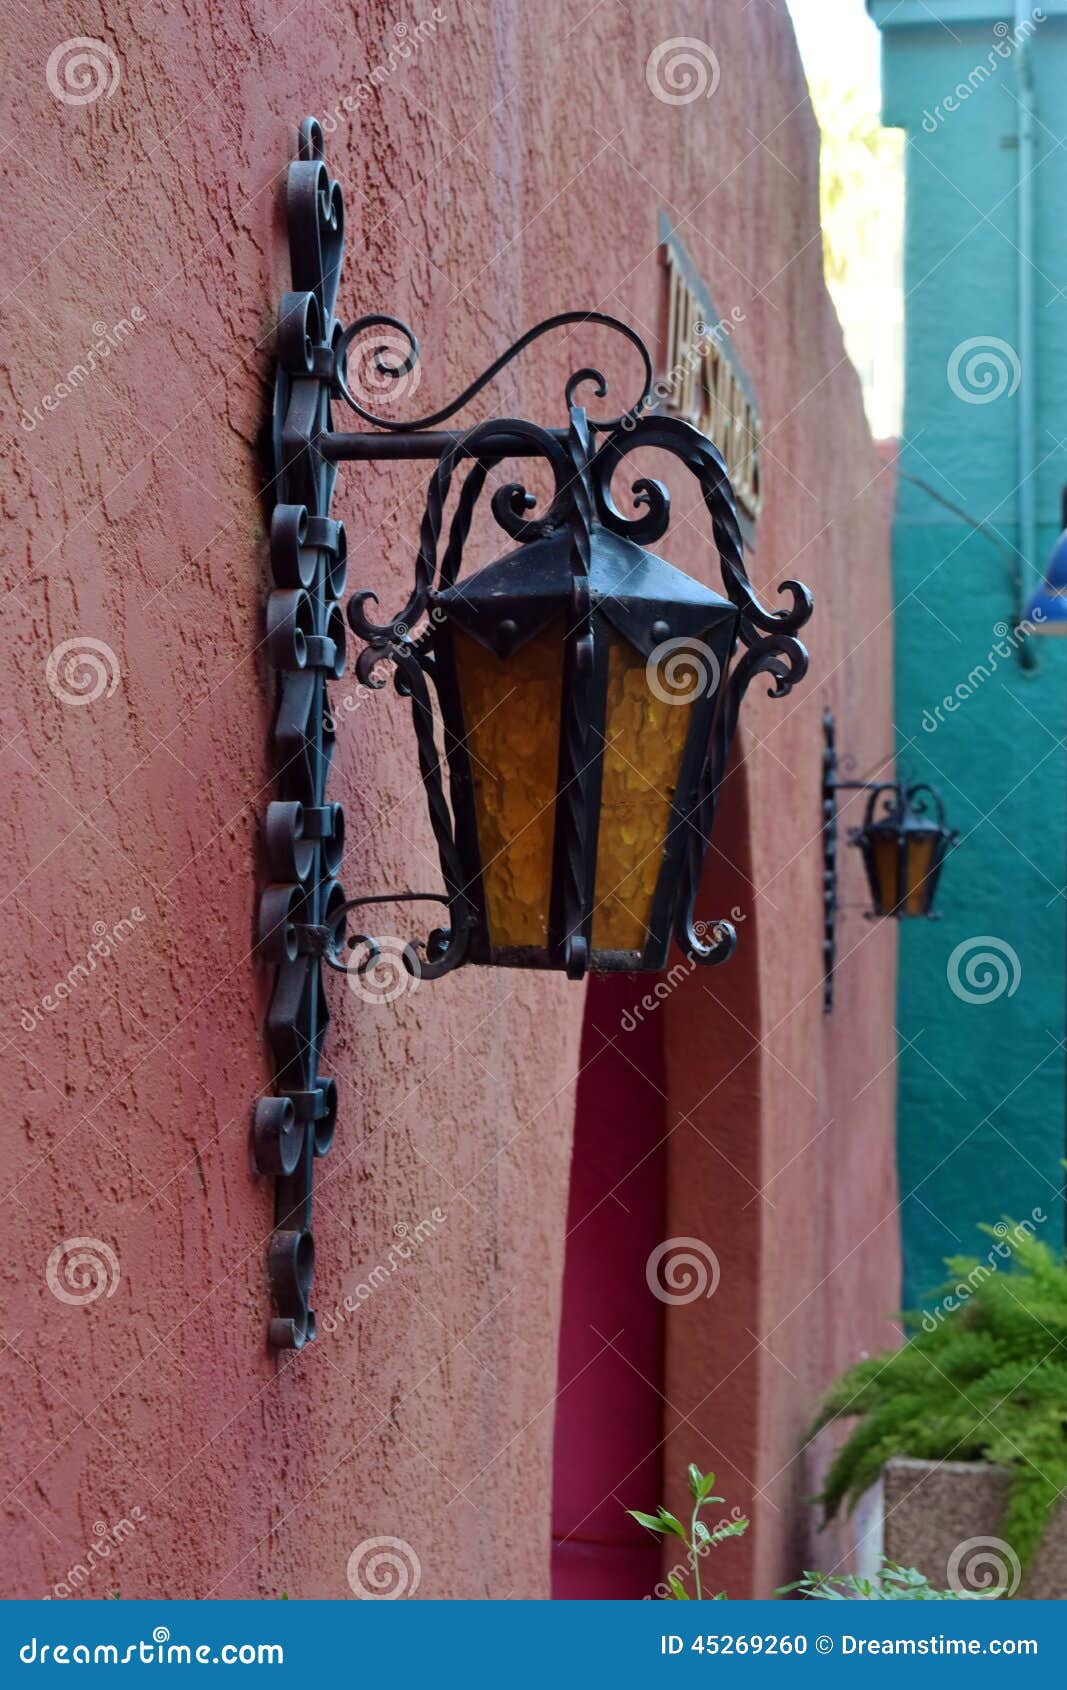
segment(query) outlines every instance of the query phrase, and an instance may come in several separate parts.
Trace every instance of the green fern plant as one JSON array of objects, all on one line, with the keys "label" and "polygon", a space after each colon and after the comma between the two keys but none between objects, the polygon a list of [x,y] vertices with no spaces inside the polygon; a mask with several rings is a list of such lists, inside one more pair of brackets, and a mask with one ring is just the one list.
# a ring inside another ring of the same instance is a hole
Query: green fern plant
[{"label": "green fern plant", "polygon": [[971,1258],[948,1258],[952,1290],[965,1281],[969,1295],[932,1325],[917,1314],[903,1317],[911,1335],[901,1349],[857,1363],[829,1391],[809,1436],[835,1420],[856,1419],[858,1423],[831,1466],[820,1500],[829,1521],[846,1500],[850,1511],[892,1457],[934,1460],[985,1461],[1006,1467],[1012,1475],[1000,1534],[1014,1548],[1024,1572],[1043,1536],[1056,1501],[1067,1486],[1067,1265],[1024,1228],[1009,1226],[1010,1249],[1003,1251],[1004,1228],[985,1228],[1009,1263],[998,1271]]},{"label": "green fern plant", "polygon": [[864,1600],[977,1600],[1000,1593],[999,1589],[979,1593],[937,1589],[919,1572],[883,1558],[876,1578],[872,1579],[859,1575],[830,1575],[817,1572],[805,1572],[803,1578],[776,1590],[775,1596],[782,1597],[796,1592],[808,1599],[831,1600],[859,1599]]}]

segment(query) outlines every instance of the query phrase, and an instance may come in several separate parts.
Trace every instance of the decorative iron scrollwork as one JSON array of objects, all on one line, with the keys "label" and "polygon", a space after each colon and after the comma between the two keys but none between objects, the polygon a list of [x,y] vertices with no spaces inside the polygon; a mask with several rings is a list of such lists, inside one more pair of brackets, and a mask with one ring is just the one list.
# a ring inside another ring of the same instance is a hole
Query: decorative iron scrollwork
[{"label": "decorative iron scrollwork", "polygon": [[260,1100],[255,1111],[253,1149],[256,1168],[276,1179],[275,1227],[267,1262],[276,1311],[268,1333],[274,1347],[297,1349],[316,1334],[310,1301],[315,1249],[310,1228],[313,1164],[329,1151],[337,1119],[337,1086],[320,1069],[329,1018],[321,967],[339,945],[347,899],[338,878],[344,843],[344,810],[326,795],[335,739],[327,683],[346,672],[346,627],[340,603],[346,580],[345,528],[328,515],[337,469],[319,459],[315,441],[330,425],[330,391],[341,328],[334,315],[343,246],[343,204],[340,189],[325,169],[321,128],[310,120],[301,127],[299,159],[289,167],[287,208],[293,291],[282,298],[279,314],[274,419],[276,496],[269,540],[273,585],[266,606],[267,653],[279,679],[273,738],[279,797],[268,806],[264,833],[271,882],[260,895],[259,934],[261,952],[278,968],[266,1028],[275,1068],[274,1094]]}]

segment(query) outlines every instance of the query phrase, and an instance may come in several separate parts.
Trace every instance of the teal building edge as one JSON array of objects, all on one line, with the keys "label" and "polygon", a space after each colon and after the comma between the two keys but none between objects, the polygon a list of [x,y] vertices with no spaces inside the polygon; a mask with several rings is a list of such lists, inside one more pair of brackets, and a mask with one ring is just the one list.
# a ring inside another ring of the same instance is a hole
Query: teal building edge
[{"label": "teal building edge", "polygon": [[[1065,956],[1067,952],[1067,641],[1016,634],[1029,595],[1060,529],[1061,494],[1067,479],[1067,297],[1067,100],[1067,0],[1049,0],[1016,42],[1017,14],[985,0],[868,0],[882,33],[883,121],[905,131],[905,394],[894,539],[896,754],[900,774],[938,786],[961,840],[944,868],[936,903],[940,920],[900,923],[898,1133],[905,1308],[928,1303],[946,1278],[944,1257],[987,1254],[994,1242],[979,1231],[979,1223],[1029,1219],[1055,1249],[1063,1243]],[[1020,137],[1027,98],[1033,101],[1032,143]],[[1030,191],[1032,230],[1020,197]]]}]

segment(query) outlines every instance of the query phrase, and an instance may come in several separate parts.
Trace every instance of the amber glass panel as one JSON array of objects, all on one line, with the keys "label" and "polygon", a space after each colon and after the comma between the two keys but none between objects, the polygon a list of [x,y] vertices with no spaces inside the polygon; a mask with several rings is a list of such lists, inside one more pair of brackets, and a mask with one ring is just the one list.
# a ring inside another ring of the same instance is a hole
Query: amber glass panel
[{"label": "amber glass panel", "polygon": [[899,901],[898,872],[900,855],[898,836],[876,833],[871,840],[871,850],[878,890],[878,900],[880,912],[886,915],[893,913]]},{"label": "amber glass panel", "polygon": [[563,651],[562,618],[518,649],[506,662],[462,632],[454,631],[454,653],[472,771],[487,920],[492,947],[543,947],[547,944],[557,775]]},{"label": "amber glass panel", "polygon": [[[694,688],[707,684],[707,653],[694,644],[694,670],[682,663],[677,647],[669,654],[675,681],[646,674],[646,659],[637,651],[613,634],[609,658],[602,787],[592,933],[593,950],[638,952],[644,949],[682,755],[690,723]],[[688,672],[693,686],[676,684]]]},{"label": "amber glass panel", "polygon": [[929,891],[927,878],[933,862],[935,841],[932,836],[924,838],[920,836],[909,838],[906,850],[906,878],[904,912],[910,916],[922,916]]}]

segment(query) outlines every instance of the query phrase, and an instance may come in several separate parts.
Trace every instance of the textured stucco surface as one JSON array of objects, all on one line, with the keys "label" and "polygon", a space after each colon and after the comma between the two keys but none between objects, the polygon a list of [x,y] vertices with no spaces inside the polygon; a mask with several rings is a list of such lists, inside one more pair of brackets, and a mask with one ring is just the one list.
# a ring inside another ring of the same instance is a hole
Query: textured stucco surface
[{"label": "textured stucco surface", "polygon": [[[262,810],[270,794],[271,688],[260,644],[267,573],[261,444],[276,297],[289,285],[281,190],[299,116],[333,110],[387,55],[397,15],[379,0],[298,8],[201,0],[163,8],[50,5],[45,18],[4,0],[6,191],[4,394],[12,467],[2,489],[8,528],[1,851],[6,905],[9,1218],[15,1246],[5,1255],[5,1589],[48,1594],[113,1521],[137,1521],[84,1594],[348,1597],[347,1556],[370,1536],[402,1537],[419,1556],[422,1597],[548,1595],[554,1379],[582,992],[563,981],[473,970],[374,1008],[334,981],[328,1067],[343,1087],[339,1137],[316,1188],[318,1343],[279,1362],[264,1347],[271,1188],[249,1168],[249,1111],[269,1079],[260,1031],[270,981],[251,953]],[[782,1573],[804,1522],[796,1438],[828,1375],[886,1336],[880,1317],[897,1304],[891,1144],[893,933],[847,918],[836,1017],[821,1018],[820,708],[830,700],[861,769],[889,750],[886,487],[820,274],[815,128],[783,6],[480,3],[443,6],[444,22],[328,139],[349,209],[342,310],[386,309],[415,323],[426,354],[418,407],[439,404],[535,318],[580,304],[617,311],[658,340],[657,210],[675,217],[722,311],[744,311],[736,342],[762,399],[767,505],[752,573],[764,592],[794,570],[817,590],[812,682],[784,707],[754,693],[722,841],[708,868],[708,916],[742,908],[740,956],[726,973],[686,980],[665,1010],[671,1135],[668,1230],[708,1238],[723,1262],[718,1297],[669,1313],[665,1380],[668,1472],[703,1459],[758,1520],[731,1582],[737,1595]],[[354,893],[436,881],[403,705],[345,687],[332,793],[348,807],[345,886]],[[407,595],[424,474],[378,466],[345,472],[334,510],[348,523],[352,585],[374,585],[388,606]],[[556,423],[567,370],[602,354],[623,389],[632,372],[593,334],[508,370],[491,405]],[[713,98],[679,108],[652,96],[643,69],[655,43],[674,34],[713,40],[722,75]],[[77,34],[106,39],[122,70],[112,95],[81,106],[55,100],[44,75],[51,46]],[[49,1292],[44,1265],[57,1243],[82,1236],[106,1242],[121,1264],[113,1294],[74,1308]],[[46,682],[48,653],[73,638],[103,641],[117,684],[91,704],[63,704]],[[21,420],[135,304],[144,319],[103,364],[29,428]],[[53,1011],[34,1007],[123,918],[133,927]],[[347,1317],[343,1301],[435,1210],[427,1239]],[[683,529],[671,557],[714,578],[696,527]]]}]

